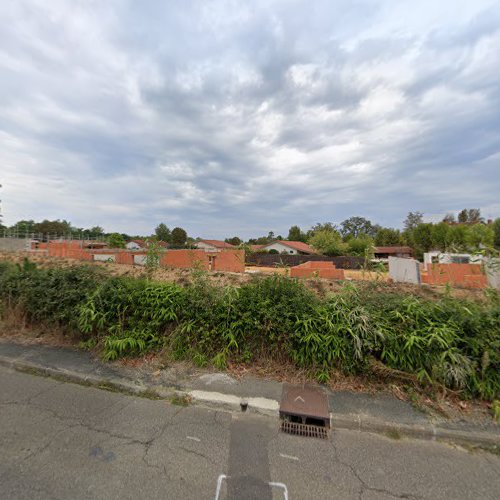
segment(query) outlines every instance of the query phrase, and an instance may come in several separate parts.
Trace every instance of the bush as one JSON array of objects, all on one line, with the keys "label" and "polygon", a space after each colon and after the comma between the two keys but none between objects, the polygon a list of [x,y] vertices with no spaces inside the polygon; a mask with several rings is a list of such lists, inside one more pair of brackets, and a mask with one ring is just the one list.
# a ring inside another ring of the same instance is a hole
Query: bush
[{"label": "bush", "polygon": [[137,355],[166,346],[176,358],[189,358],[202,367],[210,362],[222,370],[229,361],[250,362],[265,358],[294,363],[298,366],[315,372],[319,381],[325,382],[334,368],[349,373],[373,373],[374,364],[389,372],[403,373],[423,384],[438,385],[461,391],[465,395],[495,400],[500,392],[500,300],[497,292],[489,291],[482,302],[455,299],[448,296],[433,301],[409,294],[397,293],[381,285],[361,291],[351,284],[344,285],[341,291],[320,299],[300,281],[277,275],[253,280],[239,287],[213,285],[204,271],[195,271],[193,282],[183,288],[173,283],[158,283],[148,280],[108,276],[89,267],[43,270],[26,261],[22,265],[0,264],[0,298],[4,307],[17,307],[32,321],[53,323],[68,329],[78,330],[87,343],[101,346],[105,359],[114,359],[126,355]]}]

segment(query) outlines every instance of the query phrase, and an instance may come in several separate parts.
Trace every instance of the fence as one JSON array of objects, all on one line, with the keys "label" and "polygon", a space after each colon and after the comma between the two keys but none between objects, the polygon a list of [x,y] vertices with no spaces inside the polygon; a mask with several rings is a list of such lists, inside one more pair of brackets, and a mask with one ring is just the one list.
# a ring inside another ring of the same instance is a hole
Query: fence
[{"label": "fence", "polygon": [[266,267],[285,266],[292,267],[311,261],[315,261],[332,262],[337,269],[361,269],[363,266],[365,261],[364,257],[346,256],[330,257],[322,255],[287,255],[263,253],[254,253],[246,256],[245,261],[247,265],[253,265]]}]

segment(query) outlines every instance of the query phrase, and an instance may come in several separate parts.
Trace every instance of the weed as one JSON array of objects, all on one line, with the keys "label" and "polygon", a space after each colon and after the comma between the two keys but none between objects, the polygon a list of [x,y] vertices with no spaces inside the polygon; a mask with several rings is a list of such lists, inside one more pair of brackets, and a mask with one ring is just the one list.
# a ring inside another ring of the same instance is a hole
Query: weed
[{"label": "weed", "polygon": [[396,429],[394,428],[392,428],[387,431],[386,431],[385,435],[389,438],[393,440],[400,440],[402,437],[401,433]]},{"label": "weed", "polygon": [[170,403],[174,405],[185,407],[189,406],[190,405],[192,400],[190,396],[186,394],[175,393],[170,399]]}]

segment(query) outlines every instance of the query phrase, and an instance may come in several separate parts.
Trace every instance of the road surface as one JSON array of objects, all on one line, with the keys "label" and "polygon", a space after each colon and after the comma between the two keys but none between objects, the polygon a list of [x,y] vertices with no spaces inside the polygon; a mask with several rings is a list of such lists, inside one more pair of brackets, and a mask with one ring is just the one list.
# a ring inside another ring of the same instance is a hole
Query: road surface
[{"label": "road surface", "polygon": [[500,457],[484,452],[470,452],[459,447],[424,441],[398,439],[352,431],[334,431],[329,440],[296,437],[277,432],[277,420],[245,413],[233,414],[191,406],[185,407],[76,385],[16,372],[0,367],[0,496],[1,500],[20,499],[221,499],[332,499],[393,500],[398,498],[417,499],[498,499],[500,490]]}]

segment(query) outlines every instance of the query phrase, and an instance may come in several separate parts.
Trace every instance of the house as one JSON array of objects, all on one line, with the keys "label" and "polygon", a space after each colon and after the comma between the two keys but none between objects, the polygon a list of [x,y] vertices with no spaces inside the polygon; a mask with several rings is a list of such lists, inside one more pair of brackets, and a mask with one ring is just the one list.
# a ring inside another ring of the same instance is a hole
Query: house
[{"label": "house", "polygon": [[220,252],[226,249],[235,249],[236,247],[224,241],[218,240],[199,240],[193,244],[199,249],[205,250],[207,252]]},{"label": "house", "polygon": [[[139,239],[135,239],[126,243],[125,248],[128,250],[138,250],[147,249],[149,243],[148,240]],[[169,245],[165,242],[161,241],[157,241],[156,244],[161,247],[165,248]]]},{"label": "house", "polygon": [[139,250],[145,248],[146,244],[145,245],[145,240],[135,239],[137,240],[132,240],[126,243],[125,247],[129,250]]},{"label": "house", "polygon": [[268,251],[275,250],[282,255],[284,253],[292,255],[312,255],[317,253],[313,248],[304,242],[296,241],[277,240],[273,242],[266,245],[261,246],[260,250],[264,251]]},{"label": "house", "polygon": [[413,254],[411,247],[407,246],[382,246],[380,247],[374,247],[374,261],[383,262],[388,262],[389,256],[394,257],[411,258]]}]

